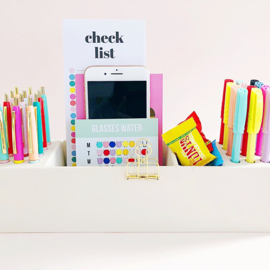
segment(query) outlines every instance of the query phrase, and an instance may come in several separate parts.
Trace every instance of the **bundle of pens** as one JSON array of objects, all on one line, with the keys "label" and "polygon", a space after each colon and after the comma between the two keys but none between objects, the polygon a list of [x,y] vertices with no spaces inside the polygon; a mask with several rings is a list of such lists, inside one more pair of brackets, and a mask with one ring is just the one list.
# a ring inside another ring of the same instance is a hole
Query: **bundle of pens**
[{"label": "bundle of pens", "polygon": [[48,149],[47,145],[51,143],[49,122],[48,105],[44,87],[41,87],[41,91],[37,91],[33,96],[31,87],[30,86],[28,96],[26,91],[24,91],[20,94],[18,89],[16,86],[14,95],[14,91],[10,91],[10,99],[6,93],[3,107],[0,104],[0,164],[7,163],[11,160],[8,158],[14,156],[14,163],[19,164],[24,162],[24,158],[29,156],[29,163],[33,164],[39,162],[39,157],[44,155],[44,150]]},{"label": "bundle of pens", "polygon": [[219,143],[223,145],[222,149],[227,150],[227,155],[231,156],[231,162],[238,163],[240,162],[240,152],[242,156],[246,156],[246,161],[250,163],[255,163],[255,155],[261,156],[261,161],[265,163],[270,163],[270,87],[257,80],[251,80],[250,85],[248,85],[242,80],[238,80],[235,82],[230,79],[225,79],[224,84],[221,114],[221,121],[220,138]]},{"label": "bundle of pens", "polygon": [[187,119],[174,128],[170,130],[162,135],[164,141],[168,146],[176,155],[179,165],[186,166],[219,166],[223,165],[223,160],[216,146],[216,142],[215,140],[212,142],[207,139],[205,135],[202,131],[202,126],[199,118],[196,113],[197,112],[192,112],[187,118]]}]

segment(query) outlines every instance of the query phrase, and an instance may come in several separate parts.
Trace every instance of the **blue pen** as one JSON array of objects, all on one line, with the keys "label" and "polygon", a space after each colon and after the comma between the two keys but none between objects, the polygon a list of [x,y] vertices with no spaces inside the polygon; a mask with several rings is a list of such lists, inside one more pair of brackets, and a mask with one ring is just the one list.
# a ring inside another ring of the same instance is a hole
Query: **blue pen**
[{"label": "blue pen", "polygon": [[241,88],[240,88],[237,93],[236,105],[235,110],[234,118],[233,131],[234,135],[233,140],[233,145],[232,149],[231,162],[235,163],[239,163],[240,161],[240,153],[241,145],[242,135],[244,132],[245,125],[247,113],[247,99],[248,93],[247,89]]},{"label": "blue pen", "polygon": [[261,87],[265,84],[259,81],[257,81],[256,83],[255,81],[255,86],[260,89],[261,89]]},{"label": "blue pen", "polygon": [[41,87],[41,96],[44,102],[44,108],[45,118],[46,134],[47,144],[51,144],[50,131],[49,119],[48,106],[47,99],[45,93],[45,88],[43,87]]}]

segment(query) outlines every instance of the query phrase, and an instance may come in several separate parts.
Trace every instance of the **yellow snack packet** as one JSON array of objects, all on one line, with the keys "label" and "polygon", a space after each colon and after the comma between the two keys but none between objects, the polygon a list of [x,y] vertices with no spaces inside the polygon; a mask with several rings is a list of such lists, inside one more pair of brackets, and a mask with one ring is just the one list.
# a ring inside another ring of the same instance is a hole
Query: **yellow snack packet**
[{"label": "yellow snack packet", "polygon": [[189,118],[189,119],[172,129],[162,135],[164,141],[177,156],[182,166],[204,166],[212,161],[217,158],[210,153],[201,136],[199,132],[196,128],[196,123],[193,118]]}]

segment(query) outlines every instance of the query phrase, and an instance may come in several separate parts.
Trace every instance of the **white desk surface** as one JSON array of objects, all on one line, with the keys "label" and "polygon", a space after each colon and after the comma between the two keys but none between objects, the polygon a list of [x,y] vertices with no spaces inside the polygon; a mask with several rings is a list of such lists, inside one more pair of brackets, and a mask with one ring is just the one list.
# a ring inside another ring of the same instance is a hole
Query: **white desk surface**
[{"label": "white desk surface", "polygon": [[255,269],[266,270],[270,269],[269,251],[270,247],[270,234],[228,233],[135,233],[60,233],[28,233],[20,234],[0,234],[0,269],[9,270],[33,270],[41,270],[45,269],[54,270],[86,269],[101,270],[131,270],[135,269],[146,270],[173,269],[182,270],[224,270]]}]

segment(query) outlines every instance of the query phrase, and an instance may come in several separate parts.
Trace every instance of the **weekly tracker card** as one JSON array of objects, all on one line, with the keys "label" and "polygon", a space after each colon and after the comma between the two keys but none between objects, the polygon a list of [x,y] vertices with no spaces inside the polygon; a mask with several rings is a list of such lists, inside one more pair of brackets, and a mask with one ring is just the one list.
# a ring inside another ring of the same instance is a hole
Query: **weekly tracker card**
[{"label": "weekly tracker card", "polygon": [[76,138],[75,119],[85,119],[84,94],[84,72],[87,67],[94,65],[145,65],[145,42],[146,36],[145,31],[145,21],[135,20],[64,20],[63,25],[64,65],[64,78],[66,113],[66,130],[67,162],[67,166],[76,166],[78,155]]},{"label": "weekly tracker card", "polygon": [[[136,158],[137,156],[135,151],[137,140],[146,139],[150,141],[152,150],[151,158],[158,158],[158,119],[111,119],[109,120],[76,120],[76,133],[77,155],[77,166],[125,166],[129,158]],[[146,155],[142,148],[140,155]]]}]

